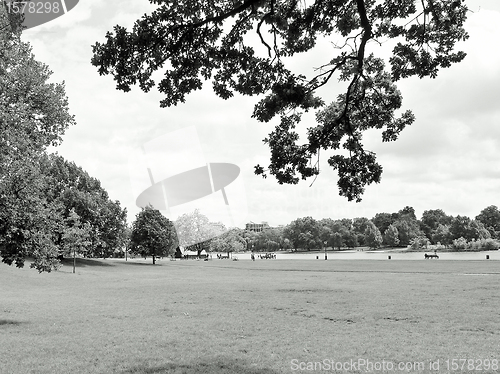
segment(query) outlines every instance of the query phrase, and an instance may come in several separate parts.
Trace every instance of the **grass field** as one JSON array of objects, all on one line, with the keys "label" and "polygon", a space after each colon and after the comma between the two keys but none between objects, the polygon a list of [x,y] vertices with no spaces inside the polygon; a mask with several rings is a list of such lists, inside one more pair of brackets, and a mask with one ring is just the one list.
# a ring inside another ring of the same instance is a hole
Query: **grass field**
[{"label": "grass field", "polygon": [[[465,364],[460,373],[472,372],[491,373],[500,371],[486,368],[487,360],[500,360],[500,263],[496,261],[372,261],[368,260],[314,261],[293,260],[255,261],[161,261],[156,265],[137,260],[133,262],[121,260],[79,260],[76,274],[72,274],[70,261],[58,272],[47,274],[0,265],[0,373],[180,373],[265,374],[303,372],[365,373],[367,367],[348,367],[344,371],[317,365],[315,370],[303,370],[328,360],[342,363],[361,360],[392,363],[394,371],[377,370],[372,372],[398,372],[399,363],[404,363],[404,372],[427,373],[448,372],[445,359],[462,365],[461,359],[475,359],[473,370]],[[429,369],[431,361],[435,366],[439,359],[439,370]]]}]

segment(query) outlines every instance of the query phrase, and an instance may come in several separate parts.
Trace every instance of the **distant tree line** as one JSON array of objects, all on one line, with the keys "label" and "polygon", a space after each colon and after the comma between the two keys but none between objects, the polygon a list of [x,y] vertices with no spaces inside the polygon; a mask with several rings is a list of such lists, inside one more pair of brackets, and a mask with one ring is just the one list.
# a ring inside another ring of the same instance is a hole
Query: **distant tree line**
[{"label": "distant tree line", "polygon": [[481,250],[498,249],[500,245],[500,210],[493,205],[484,209],[473,219],[459,215],[455,217],[448,215],[441,209],[429,210],[424,211],[421,219],[417,219],[414,209],[408,206],[395,213],[377,213],[371,220],[365,217],[350,219],[341,219],[335,220],[328,218],[317,220],[311,217],[305,217],[296,219],[285,226],[265,229],[261,232],[257,232],[234,228],[227,230],[216,240],[211,241],[210,250],[225,252],[247,250],[261,252],[281,250],[307,250],[329,248],[336,250],[360,247],[376,248],[383,247],[409,247],[415,250],[425,248],[430,245],[453,248],[457,250]]},{"label": "distant tree line", "polygon": [[436,247],[452,247],[458,250],[483,250],[498,249],[500,245],[500,212],[496,206],[488,206],[474,219],[459,215],[455,217],[446,215],[441,209],[425,211],[419,221],[413,208],[408,206],[395,213],[378,213],[372,218],[339,219],[335,220],[328,218],[317,220],[311,217],[299,218],[282,227],[271,227],[258,232],[236,228],[226,228],[221,222],[212,222],[198,210],[178,217],[176,221],[170,221],[157,210],[152,207],[143,208],[137,215],[132,227],[127,247],[133,255],[153,258],[153,264],[158,257],[173,256],[180,246],[187,247],[204,242],[206,251],[227,253],[244,251],[267,252],[282,250],[309,250],[327,248],[337,250],[360,247],[378,248],[383,246],[390,247],[408,247],[418,250],[432,244]]},{"label": "distant tree line", "polygon": [[[440,209],[424,211],[421,219],[417,219],[414,209],[408,206],[395,213],[377,213],[371,220],[365,217],[350,219],[341,219],[335,220],[328,218],[317,220],[311,217],[305,217],[296,219],[285,226],[268,228],[258,232],[235,228],[226,229],[221,223],[214,223],[198,211],[179,217],[175,222],[171,222],[168,231],[173,232],[177,226],[179,241],[169,242],[186,246],[201,242],[211,237],[206,249],[213,252],[236,252],[243,251],[270,252],[280,250],[306,250],[321,249],[325,247],[337,250],[361,247],[375,248],[384,247],[407,247],[418,250],[432,245],[436,248],[453,248],[457,250],[483,250],[500,249],[500,210],[494,205],[484,208],[474,220],[464,216],[450,216]],[[172,255],[175,247],[173,243],[165,255]]]},{"label": "distant tree line", "polygon": [[483,209],[475,219],[459,215],[455,217],[448,215],[441,209],[429,210],[424,211],[421,219],[417,219],[414,209],[408,206],[395,213],[378,213],[370,219],[364,217],[360,218],[332,220],[328,218],[319,220],[310,217],[298,218],[283,228],[281,238],[276,239],[277,244],[287,239],[292,248],[308,250],[315,248],[330,247],[335,249],[361,247],[377,248],[382,246],[393,247],[405,247],[410,246],[415,249],[419,249],[431,244],[460,249],[498,249],[500,236],[500,210],[493,205]]}]

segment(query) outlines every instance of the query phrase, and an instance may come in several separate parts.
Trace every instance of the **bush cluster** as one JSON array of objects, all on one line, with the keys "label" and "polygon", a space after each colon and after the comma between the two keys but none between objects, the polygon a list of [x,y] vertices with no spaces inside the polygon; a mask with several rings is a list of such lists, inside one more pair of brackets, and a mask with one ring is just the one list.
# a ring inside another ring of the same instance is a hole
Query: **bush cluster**
[{"label": "bush cluster", "polygon": [[457,250],[481,251],[488,250],[500,250],[500,241],[495,239],[489,238],[485,239],[473,240],[468,242],[462,237],[459,238],[452,241],[452,247]]},{"label": "bush cluster", "polygon": [[430,241],[424,236],[420,236],[413,238],[410,242],[410,248],[413,250],[419,250],[424,248],[427,249],[430,244]]}]

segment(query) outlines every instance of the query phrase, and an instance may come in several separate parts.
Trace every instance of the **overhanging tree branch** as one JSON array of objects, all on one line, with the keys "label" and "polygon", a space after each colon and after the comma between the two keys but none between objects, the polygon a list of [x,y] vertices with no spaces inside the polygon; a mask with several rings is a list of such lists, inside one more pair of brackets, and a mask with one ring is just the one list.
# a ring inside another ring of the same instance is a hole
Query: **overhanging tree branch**
[{"label": "overhanging tree branch", "polygon": [[[466,54],[452,51],[456,43],[468,37],[463,27],[468,9],[460,0],[401,0],[396,3],[386,0],[379,2],[363,0],[349,1],[317,0],[309,2],[298,1],[252,0],[230,2],[217,0],[207,3],[200,0],[163,0],[161,8],[138,23],[131,34],[120,28],[116,35],[107,34],[107,44],[95,44],[93,63],[102,74],[113,73],[119,89],[127,90],[138,81],[144,91],[152,86],[151,73],[168,61],[169,65],[158,87],[165,96],[161,106],[175,105],[184,101],[187,94],[202,87],[202,79],[212,79],[215,93],[226,100],[236,92],[246,95],[264,95],[251,114],[260,121],[268,122],[277,115],[282,120],[266,141],[271,150],[271,162],[268,169],[280,183],[297,183],[297,174],[304,178],[315,175],[312,166],[307,166],[307,161],[322,148],[337,151],[343,146],[351,152],[352,160],[341,159],[340,155],[332,161],[332,167],[338,171],[340,193],[358,200],[365,185],[378,181],[381,169],[372,153],[365,150],[361,142],[362,133],[371,128],[381,129],[383,141],[394,140],[402,129],[413,122],[414,116],[408,111],[398,118],[393,114],[401,107],[402,99],[394,84],[400,79],[413,76],[434,78],[439,70],[462,60]],[[338,54],[315,71],[312,78],[292,72],[288,60],[297,54],[312,50],[319,39],[330,38],[340,34],[345,41],[341,48],[331,48]],[[368,42],[376,39],[398,39],[391,56],[386,63],[367,53]],[[293,128],[301,122],[300,114],[316,108],[317,125],[308,129],[309,144],[299,145],[299,137]],[[333,99],[327,91],[319,97],[319,89],[332,82],[337,74],[342,82],[350,82],[344,93]],[[246,33],[253,29],[265,49],[265,56],[256,55],[254,39],[247,40]],[[264,24],[273,36],[273,44],[263,36]],[[264,168],[258,166],[255,173],[264,175]],[[229,33],[225,33],[224,23],[231,27]],[[355,178],[350,177],[357,169],[360,174]],[[129,53],[137,48],[141,53]],[[228,20],[236,16],[234,24]],[[348,53],[342,50],[350,46]]]}]

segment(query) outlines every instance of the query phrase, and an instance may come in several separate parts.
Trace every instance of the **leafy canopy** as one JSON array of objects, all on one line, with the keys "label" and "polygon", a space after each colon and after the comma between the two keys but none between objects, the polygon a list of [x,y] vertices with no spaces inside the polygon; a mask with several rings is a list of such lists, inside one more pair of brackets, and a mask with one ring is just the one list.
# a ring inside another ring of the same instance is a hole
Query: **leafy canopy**
[{"label": "leafy canopy", "polygon": [[172,254],[178,245],[178,241],[173,223],[162,215],[159,210],[154,209],[149,205],[138,213],[132,227],[130,242],[130,252],[146,257],[151,255],[154,265],[156,261],[156,257],[164,257]]},{"label": "leafy canopy", "polygon": [[[160,105],[166,107],[185,102],[187,93],[201,89],[204,81],[211,80],[214,93],[226,100],[236,94],[262,96],[251,116],[265,123],[278,116],[281,121],[264,141],[271,149],[271,161],[267,171],[260,165],[255,166],[255,173],[265,176],[269,173],[275,176],[278,182],[296,184],[299,180],[319,174],[319,155],[321,149],[335,151],[327,162],[339,174],[338,187],[341,195],[360,201],[366,185],[380,181],[382,167],[378,164],[374,153],[365,149],[362,143],[362,133],[373,128],[382,130],[382,141],[395,141],[403,129],[415,121],[411,111],[399,112],[402,105],[402,96],[395,83],[401,79],[413,76],[435,78],[440,68],[447,68],[466,57],[464,52],[454,52],[455,42],[468,38],[464,28],[467,8],[463,0],[283,0],[149,0],[159,8],[136,22],[131,32],[119,25],[106,34],[106,42],[94,44],[92,62],[101,75],[112,74],[119,90],[128,91],[136,84],[147,93],[154,85],[165,96]],[[313,49],[320,39],[332,42],[331,50],[321,51],[325,61],[316,61],[309,77],[291,70],[289,59]],[[316,108],[316,126],[308,128],[306,141],[300,139],[296,129],[303,113]],[[375,55],[376,49],[389,40],[393,46],[388,68],[383,59]],[[346,87],[342,94],[332,98],[331,89],[319,91],[321,87],[334,84],[335,78]],[[151,77],[155,71],[163,71],[163,77],[157,82]],[[332,44],[340,38],[344,39],[342,43]]]},{"label": "leafy canopy", "polygon": [[225,227],[222,223],[210,222],[209,218],[200,212],[199,209],[195,209],[192,213],[187,213],[178,217],[174,223],[178,239],[181,246],[185,247],[200,243],[220,235],[226,231]]},{"label": "leafy canopy", "polygon": [[[88,224],[90,229],[89,234],[90,243],[86,252],[86,257],[110,257],[116,250],[120,250],[125,243],[126,215],[126,208],[122,209],[119,202],[110,200],[107,192],[96,178],[91,177],[88,173],[74,163],[68,161],[56,154],[45,155],[42,170],[48,185],[45,195],[47,202],[60,207],[60,214],[63,220],[69,218],[71,210],[75,212],[83,224]],[[64,225],[59,231],[64,231]]]},{"label": "leafy canopy", "polygon": [[247,243],[244,237],[244,231],[238,228],[233,228],[226,231],[220,235],[211,240],[209,247],[210,251],[225,252],[227,253],[234,252],[244,251],[247,247]]},{"label": "leafy canopy", "polygon": [[56,233],[60,225],[59,206],[48,201],[46,193],[51,187],[41,169],[42,158],[48,146],[59,144],[66,129],[75,123],[73,116],[69,114],[68,103],[63,84],[49,83],[51,72],[48,67],[34,58],[29,44],[21,41],[21,18],[7,12],[5,2],[0,5],[0,254],[2,262],[19,267],[24,266],[24,259],[30,255],[34,260],[31,265],[40,271],[50,271],[58,266],[57,256]]},{"label": "leafy canopy", "polygon": [[109,256],[124,244],[126,212],[117,201],[112,202],[99,182],[73,163],[68,162],[59,155],[47,155],[47,147],[60,144],[65,130],[75,124],[75,119],[70,113],[64,83],[50,83],[52,73],[48,67],[34,58],[30,44],[21,41],[22,19],[19,14],[8,13],[4,1],[0,6],[0,256],[5,264],[24,267],[25,258],[32,257],[31,266],[39,271],[51,271],[60,267],[59,256],[71,253],[74,248],[88,256]]}]

